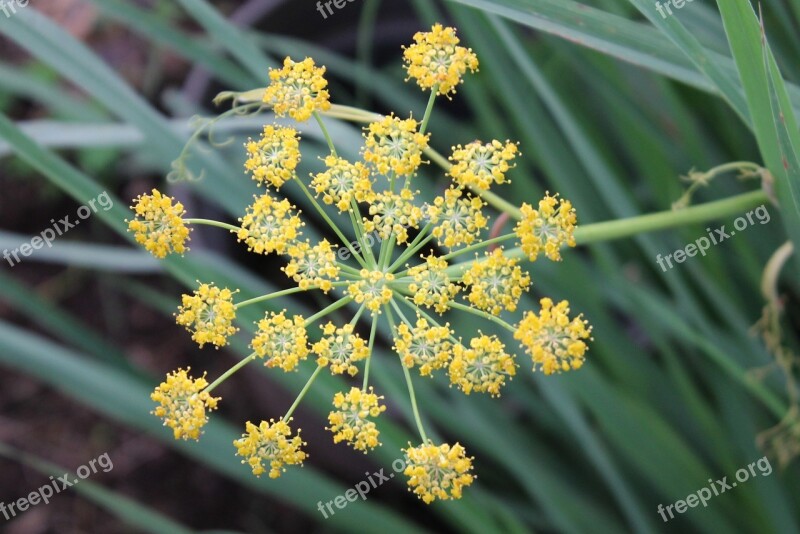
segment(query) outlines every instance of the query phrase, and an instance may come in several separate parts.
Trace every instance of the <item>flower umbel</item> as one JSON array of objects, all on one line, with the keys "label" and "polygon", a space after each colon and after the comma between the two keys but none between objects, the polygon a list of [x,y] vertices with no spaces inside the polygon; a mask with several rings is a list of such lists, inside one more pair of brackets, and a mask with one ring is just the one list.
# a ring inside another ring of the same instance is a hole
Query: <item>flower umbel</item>
[{"label": "flower umbel", "polygon": [[265,194],[257,198],[253,205],[247,208],[247,214],[240,219],[241,228],[238,232],[238,239],[245,242],[249,250],[261,254],[267,254],[275,252],[283,254],[289,245],[299,238],[301,234],[300,228],[304,225],[298,214],[293,211],[294,207],[287,199],[277,200],[269,194]]},{"label": "flower umbel", "polygon": [[410,447],[404,450],[408,458],[408,463],[404,473],[408,478],[409,488],[422,500],[428,505],[436,499],[444,500],[461,499],[463,488],[470,485],[474,481],[474,476],[470,474],[472,467],[472,458],[466,456],[465,449],[458,443],[452,446],[445,444],[437,446],[429,441],[417,447]]},{"label": "flower umbel", "polygon": [[505,352],[503,343],[495,336],[481,335],[470,340],[470,349],[458,343],[454,348],[452,361],[449,367],[449,372],[451,383],[458,386],[464,393],[469,394],[473,392],[486,392],[493,396],[500,396],[500,390],[505,384],[506,376],[510,379],[516,374],[516,364],[513,357]]},{"label": "flower umbel", "polygon": [[540,253],[545,254],[551,261],[561,261],[560,248],[565,245],[572,247],[576,246],[574,235],[577,218],[571,203],[567,200],[557,198],[558,194],[550,197],[549,193],[538,203],[538,210],[524,202],[521,207],[522,218],[515,228],[515,232],[521,244],[521,248],[531,261],[535,261]]},{"label": "flower umbel", "polygon": [[287,56],[281,69],[270,69],[269,75],[270,83],[264,94],[263,101],[273,106],[273,110],[278,117],[283,117],[287,115],[299,122],[306,122],[315,111],[326,111],[330,109],[329,94],[327,90],[328,83],[324,76],[326,71],[325,67],[317,67],[313,59],[307,58],[297,63]]},{"label": "flower umbel", "polygon": [[491,143],[482,144],[479,140],[464,146],[459,145],[453,148],[453,153],[450,159],[454,163],[449,172],[450,176],[461,186],[472,187],[485,190],[489,188],[493,183],[502,184],[506,182],[506,173],[516,165],[512,163],[518,152],[517,144],[509,141],[504,144],[494,139]]},{"label": "flower umbel", "polygon": [[300,316],[295,316],[291,319],[285,316],[285,310],[279,313],[269,312],[263,319],[258,322],[258,330],[251,344],[252,349],[259,358],[266,358],[265,367],[277,367],[286,372],[294,371],[299,362],[306,359],[309,353],[307,333],[304,319]]},{"label": "flower umbel", "polygon": [[312,287],[317,287],[327,293],[332,287],[332,282],[338,279],[340,270],[336,262],[336,255],[331,245],[326,239],[312,247],[308,242],[299,242],[289,247],[288,252],[290,259],[289,264],[281,269],[296,282],[301,289],[308,289]]},{"label": "flower umbel", "polygon": [[338,329],[333,323],[328,323],[323,328],[323,338],[313,346],[313,350],[318,356],[317,364],[321,366],[329,366],[332,374],[342,374],[346,372],[351,376],[355,376],[359,372],[354,363],[369,357],[369,350],[366,342],[355,332],[352,323]]},{"label": "flower umbel", "polygon": [[431,326],[425,318],[418,318],[416,325],[412,328],[403,323],[398,326],[395,338],[395,349],[398,353],[404,365],[409,368],[419,367],[419,371],[422,376],[431,376],[432,371],[446,366],[451,357],[451,343],[449,339],[452,334],[449,325],[441,326]]},{"label": "flower umbel", "polygon": [[362,162],[351,163],[341,158],[330,155],[325,158],[327,170],[314,176],[312,180],[311,185],[318,195],[322,195],[323,201],[327,204],[335,204],[341,213],[350,210],[352,200],[359,202],[367,202],[372,200],[373,193],[369,170]]},{"label": "flower umbel", "polygon": [[239,330],[231,325],[235,317],[235,307],[233,303],[233,296],[234,292],[226,288],[221,289],[212,284],[202,284],[190,295],[183,295],[176,319],[177,324],[184,326],[192,335],[192,339],[198,343],[201,348],[208,342],[219,348],[228,344],[227,339]]},{"label": "flower umbel", "polygon": [[264,127],[263,133],[258,141],[250,139],[245,145],[249,157],[245,163],[245,168],[259,184],[267,183],[279,189],[285,182],[293,178],[301,157],[299,149],[299,137],[297,131],[292,128],[269,125]]},{"label": "flower umbel", "polygon": [[246,425],[246,432],[241,438],[234,441],[238,455],[246,458],[241,462],[249,465],[254,475],[259,476],[269,469],[269,477],[274,479],[279,477],[286,470],[285,465],[301,465],[308,455],[300,448],[306,444],[300,437],[300,430],[294,437],[287,422],[271,419],[270,422],[263,421],[257,426],[248,421]]},{"label": "flower umbel", "polygon": [[206,410],[210,411],[216,409],[219,398],[212,397],[208,392],[204,391],[208,384],[204,376],[194,380],[188,375],[189,367],[185,370],[179,369],[166,375],[166,380],[156,387],[150,398],[160,404],[151,413],[164,420],[164,425],[172,429],[175,439],[191,439],[198,440],[203,427],[208,421]]},{"label": "flower umbel", "polygon": [[328,428],[334,435],[334,443],[345,441],[357,450],[365,452],[380,445],[378,440],[379,432],[374,422],[369,418],[377,418],[387,407],[379,403],[384,397],[374,394],[372,388],[365,392],[354,386],[348,393],[344,394],[340,392],[335,394],[333,403],[336,410],[331,412],[328,417],[330,427]]},{"label": "flower umbel", "polygon": [[460,41],[456,34],[455,28],[444,27],[440,24],[435,24],[430,32],[418,32],[414,37],[414,44],[404,48],[404,58],[409,78],[416,79],[419,86],[426,91],[437,87],[438,94],[448,96],[456,91],[456,86],[462,82],[462,77],[468,70],[474,72],[478,69],[479,63],[476,55],[469,49],[458,45]]},{"label": "flower umbel", "polygon": [[135,220],[127,221],[129,231],[133,232],[136,241],[144,246],[147,251],[157,258],[164,258],[167,254],[174,253],[183,254],[187,249],[185,245],[189,238],[190,230],[183,221],[183,217],[186,213],[182,204],[162,194],[154,188],[151,195],[139,195],[134,201],[134,205],[130,207],[135,211]]},{"label": "flower umbel", "polygon": [[591,338],[591,327],[581,316],[569,319],[569,303],[565,300],[555,305],[550,298],[541,298],[541,310],[538,315],[528,310],[520,322],[514,336],[532,357],[534,371],[541,370],[547,375],[581,368],[585,360],[585,354],[588,348],[585,341]]},{"label": "flower umbel", "polygon": [[370,271],[365,269],[360,272],[360,280],[349,285],[347,289],[347,293],[352,296],[356,303],[364,303],[368,309],[374,313],[379,313],[382,306],[390,302],[393,295],[393,290],[387,284],[395,279],[393,273],[385,273],[381,271]]},{"label": "flower umbel", "polygon": [[392,115],[368,125],[364,134],[366,141],[363,156],[365,161],[373,165],[379,173],[385,175],[392,172],[399,176],[405,176],[414,174],[422,163],[422,152],[428,145],[429,134],[419,133],[419,123],[411,118],[403,120]]},{"label": "flower umbel", "polygon": [[487,254],[483,260],[473,262],[472,267],[464,273],[463,283],[471,289],[467,297],[471,304],[494,315],[498,315],[504,310],[512,312],[516,310],[518,302],[523,292],[528,290],[530,283],[530,278],[518,265],[518,260],[506,257],[500,247]]},{"label": "flower umbel", "polygon": [[409,285],[409,290],[413,295],[413,300],[416,305],[420,305],[435,309],[437,313],[442,314],[449,310],[449,302],[454,299],[460,290],[459,286],[452,282],[446,271],[448,266],[447,261],[432,254],[424,258],[426,263],[409,268],[409,275],[413,278],[413,282]]}]

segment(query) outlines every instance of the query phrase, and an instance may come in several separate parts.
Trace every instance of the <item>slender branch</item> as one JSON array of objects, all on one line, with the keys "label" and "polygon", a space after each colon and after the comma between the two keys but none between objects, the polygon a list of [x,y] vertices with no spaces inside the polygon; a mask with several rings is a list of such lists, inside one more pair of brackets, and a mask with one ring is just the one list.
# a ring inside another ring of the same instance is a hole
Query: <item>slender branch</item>
[{"label": "slender branch", "polygon": [[228,378],[234,374],[239,370],[250,362],[256,359],[256,353],[252,353],[233,366],[227,371],[208,386],[203,390],[208,393],[209,393],[222,383]]},{"label": "slender branch", "polygon": [[313,373],[301,391],[296,399],[282,419],[283,423],[288,423],[289,419],[307,393],[314,381],[317,377],[324,366],[318,366]]},{"label": "slender branch", "polygon": [[242,228],[225,223],[217,221],[207,219],[197,218],[189,218],[187,219],[183,219],[183,222],[187,224],[203,225],[216,227],[231,230],[229,231],[238,233]]}]

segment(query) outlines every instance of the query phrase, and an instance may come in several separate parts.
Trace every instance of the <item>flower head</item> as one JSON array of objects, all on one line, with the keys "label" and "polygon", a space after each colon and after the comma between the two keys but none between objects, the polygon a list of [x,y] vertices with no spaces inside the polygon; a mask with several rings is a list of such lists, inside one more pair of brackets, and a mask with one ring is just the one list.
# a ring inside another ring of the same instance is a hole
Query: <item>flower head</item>
[{"label": "flower head", "polygon": [[474,476],[470,474],[472,467],[472,458],[466,456],[464,447],[457,443],[452,446],[445,444],[437,446],[429,441],[417,447],[410,447],[404,450],[408,458],[408,462],[404,474],[409,477],[408,484],[415,494],[428,505],[436,499],[445,500],[460,499],[462,495],[462,490],[473,482]]},{"label": "flower head", "polygon": [[410,329],[404,322],[398,326],[395,338],[395,349],[399,355],[403,364],[408,368],[419,367],[419,371],[422,376],[431,376],[432,371],[446,366],[450,359],[451,355],[450,351],[452,346],[449,339],[452,335],[449,325],[441,326],[431,326],[426,319],[418,317],[416,325]]},{"label": "flower head", "polygon": [[506,257],[500,247],[490,253],[486,253],[484,259],[473,262],[471,268],[465,272],[462,281],[471,289],[467,297],[470,303],[476,307],[497,316],[504,310],[515,311],[519,300],[523,292],[528,290],[531,281],[529,276],[518,266],[518,260]]},{"label": "flower head", "polygon": [[237,450],[237,455],[246,458],[241,462],[249,465],[254,475],[259,476],[269,468],[269,477],[274,479],[279,477],[286,470],[285,465],[301,465],[308,455],[300,448],[307,444],[301,440],[299,429],[296,436],[291,436],[292,432],[287,422],[271,419],[270,422],[263,421],[257,426],[248,421],[246,425],[246,433],[233,442]]},{"label": "flower head", "polygon": [[373,393],[371,386],[367,392],[353,386],[348,393],[344,394],[340,392],[335,394],[333,401],[334,407],[338,410],[330,412],[328,419],[331,426],[327,429],[334,433],[334,443],[345,441],[357,450],[365,452],[380,445],[378,440],[379,432],[374,422],[368,418],[377,418],[382,412],[386,410],[386,406],[379,403],[384,398]]},{"label": "flower head", "polygon": [[281,269],[296,282],[300,288],[304,290],[313,287],[317,287],[327,293],[332,287],[332,282],[338,278],[340,272],[336,260],[336,254],[328,241],[324,240],[312,247],[308,242],[298,242],[288,247],[288,254],[291,258],[288,265]]},{"label": "flower head", "polygon": [[410,268],[408,274],[413,278],[413,282],[409,285],[409,291],[413,292],[413,303],[435,309],[437,313],[442,314],[449,310],[449,302],[453,300],[459,291],[459,286],[452,282],[446,271],[448,263],[442,258],[432,254],[425,258],[425,263]]},{"label": "flower head", "polygon": [[253,350],[259,358],[266,358],[265,367],[278,367],[287,372],[294,371],[299,362],[306,359],[309,353],[308,341],[305,320],[300,316],[295,316],[291,318],[285,317],[285,310],[279,313],[269,312],[257,324],[258,330],[251,344]]},{"label": "flower head", "polygon": [[204,344],[210,343],[218,347],[227,345],[229,337],[239,330],[231,325],[235,317],[235,307],[233,303],[233,292],[226,288],[221,289],[212,284],[202,284],[190,295],[184,294],[176,316],[176,323],[183,326],[192,334],[192,338],[202,348]]},{"label": "flower head", "polygon": [[332,374],[342,374],[346,372],[351,376],[355,376],[358,370],[354,363],[367,358],[370,353],[367,344],[358,334],[354,333],[354,326],[350,324],[338,328],[331,322],[322,327],[323,335],[321,340],[313,345],[313,351],[318,355],[317,364],[323,366],[329,366]]},{"label": "flower head", "polygon": [[515,228],[515,233],[520,241],[523,252],[528,255],[530,261],[535,261],[541,252],[553,261],[561,261],[560,248],[565,245],[572,247],[576,246],[574,235],[577,218],[571,203],[567,200],[557,198],[558,195],[552,196],[548,194],[538,203],[538,210],[534,210],[529,204],[523,203],[521,207],[522,218]]},{"label": "flower head", "polygon": [[493,183],[500,184],[507,182],[505,174],[516,165],[512,163],[518,152],[517,144],[509,141],[504,144],[494,139],[491,143],[482,144],[479,140],[464,146],[459,145],[453,148],[453,153],[450,159],[454,163],[449,172],[450,176],[461,186],[487,190]]},{"label": "flower head", "polygon": [[373,193],[369,170],[365,165],[359,162],[353,164],[342,158],[330,155],[325,158],[327,170],[314,176],[311,182],[311,186],[326,204],[335,204],[341,213],[350,210],[352,200],[359,202],[372,201]]},{"label": "flower head", "polygon": [[174,253],[183,254],[187,249],[185,245],[189,238],[190,230],[183,221],[183,217],[186,213],[182,204],[167,196],[162,195],[158,190],[152,189],[152,195],[139,195],[134,201],[134,205],[130,207],[135,211],[135,220],[127,221],[129,231],[134,232],[135,240],[154,256],[158,258],[164,258],[167,254]]},{"label": "flower head", "polygon": [[460,41],[454,28],[444,27],[440,24],[435,24],[430,32],[418,32],[414,37],[414,44],[404,48],[404,58],[409,79],[416,79],[418,84],[422,89],[427,90],[438,86],[438,94],[448,96],[456,91],[456,86],[462,82],[462,76],[468,71],[475,72],[478,68],[479,63],[476,55],[468,48],[457,46]]},{"label": "flower head", "polygon": [[500,396],[500,390],[505,384],[506,377],[513,377],[516,373],[516,364],[513,357],[505,352],[503,343],[495,336],[482,335],[471,339],[469,349],[458,343],[454,348],[454,356],[449,368],[449,372],[451,383],[459,387],[464,393],[469,394],[473,391],[478,392],[486,392],[494,396]]},{"label": "flower head", "polygon": [[464,245],[472,244],[479,236],[482,229],[486,228],[488,221],[481,211],[485,203],[482,199],[469,193],[463,194],[462,190],[455,188],[450,188],[441,196],[437,197],[428,211],[431,223],[435,225],[432,232],[440,244],[451,249]]},{"label": "flower head", "polygon": [[577,369],[583,365],[588,347],[585,340],[591,339],[591,326],[580,316],[570,319],[569,301],[564,300],[555,305],[551,299],[543,297],[540,301],[541,309],[539,316],[528,310],[518,325],[514,336],[532,357],[534,371],[541,370],[547,375]]},{"label": "flower head", "polygon": [[258,142],[250,139],[245,145],[249,157],[245,163],[245,168],[259,184],[266,182],[279,189],[283,184],[295,176],[295,171],[300,161],[299,140],[298,132],[294,128],[266,125]]},{"label": "flower head", "polygon": [[204,376],[194,380],[188,375],[189,367],[185,370],[179,369],[166,375],[166,380],[156,387],[151,395],[151,399],[160,404],[151,413],[164,420],[164,425],[172,429],[175,439],[191,439],[198,440],[203,426],[209,421],[205,411],[216,409],[219,398],[212,397],[209,393],[204,391],[208,384]]},{"label": "flower head", "polygon": [[418,229],[423,215],[422,209],[413,203],[413,193],[408,189],[403,189],[399,194],[389,191],[382,192],[376,195],[371,204],[369,210],[372,219],[364,218],[364,227],[367,232],[377,232],[382,240],[386,240],[394,234],[397,244],[404,244],[408,239],[408,228]]},{"label": "flower head", "polygon": [[374,166],[380,174],[386,175],[391,171],[400,176],[413,175],[422,163],[422,152],[428,145],[429,135],[418,132],[419,123],[411,118],[403,120],[392,115],[370,124],[366,127],[364,135],[366,140],[363,156],[366,161]]},{"label": "flower head", "polygon": [[392,290],[388,285],[396,277],[391,273],[385,273],[381,271],[370,271],[363,268],[360,272],[361,279],[350,284],[347,288],[347,294],[353,297],[356,303],[360,304],[364,303],[369,310],[374,313],[380,313],[381,306],[390,302],[393,294]]},{"label": "flower head", "polygon": [[267,254],[275,252],[283,254],[291,243],[298,239],[301,234],[300,228],[304,225],[298,214],[294,212],[294,207],[286,198],[279,201],[267,193],[256,198],[255,202],[248,208],[245,216],[240,218],[241,228],[237,234],[239,241],[244,241],[247,245],[249,250],[261,254]]},{"label": "flower head", "polygon": [[303,61],[297,62],[286,56],[282,69],[270,69],[269,75],[270,83],[265,92],[263,101],[273,106],[273,110],[278,117],[283,117],[287,115],[299,122],[306,122],[315,111],[326,111],[330,109],[329,94],[327,90],[328,83],[324,76],[326,71],[325,67],[316,67],[314,60],[306,57]]}]

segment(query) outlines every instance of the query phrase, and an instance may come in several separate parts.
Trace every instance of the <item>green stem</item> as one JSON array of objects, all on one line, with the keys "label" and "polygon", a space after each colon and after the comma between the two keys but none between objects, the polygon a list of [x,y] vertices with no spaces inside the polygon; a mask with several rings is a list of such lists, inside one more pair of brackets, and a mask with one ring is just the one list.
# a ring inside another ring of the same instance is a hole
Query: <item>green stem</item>
[{"label": "green stem", "polygon": [[187,224],[191,224],[211,226],[231,230],[229,231],[238,233],[242,228],[225,223],[217,221],[207,219],[195,218],[190,218],[188,219],[183,219],[183,222]]},{"label": "green stem", "polygon": [[516,238],[516,234],[512,232],[511,233],[483,241],[474,245],[469,246],[463,249],[453,252],[443,256],[443,259],[448,261],[451,259],[473,251],[479,250],[501,242]]},{"label": "green stem", "polygon": [[487,312],[470,307],[454,301],[452,301],[448,303],[451,308],[460,310],[484,318],[499,325],[513,333],[517,330],[512,326],[498,317]]},{"label": "green stem", "polygon": [[283,423],[288,423],[289,419],[299,405],[302,400],[307,393],[316,378],[324,366],[318,366],[313,373],[285,415],[282,419]]},{"label": "green stem", "polygon": [[[277,298],[305,291],[309,291],[319,289],[319,286],[314,286],[304,289],[297,287],[288,289],[265,295],[237,303],[234,307],[237,309],[262,302],[268,301]],[[351,283],[346,281],[344,282],[337,282],[333,283],[333,287],[343,287]]]},{"label": "green stem", "polygon": [[428,223],[420,232],[413,242],[409,246],[407,250],[390,266],[388,272],[393,272],[409,259],[434,237],[432,234],[427,234],[432,226],[432,223]]},{"label": "green stem", "polygon": [[306,319],[305,324],[306,327],[309,326],[321,318],[339,309],[348,304],[353,300],[353,297],[347,296],[335,302],[328,306],[324,309]]},{"label": "green stem", "polygon": [[361,247],[361,250],[365,252],[364,258],[370,260],[374,267],[376,264],[374,254],[371,246],[367,246],[366,239],[366,233],[363,224],[360,209],[356,200],[351,197],[351,208],[350,215],[354,230]]},{"label": "green stem", "polygon": [[373,352],[374,343],[376,335],[377,326],[378,322],[378,316],[375,314],[373,314],[372,319],[372,323],[368,345],[369,354],[366,361],[365,365],[363,385],[362,386],[362,390],[366,392],[367,390],[370,368]]},{"label": "green stem", "polygon": [[[403,370],[410,398],[415,422],[423,443],[427,443],[428,439],[424,430],[419,413],[417,405],[415,393],[409,372],[406,366],[401,362],[401,366]],[[385,312],[390,325],[391,330],[394,332],[395,329],[394,320],[392,316],[392,312],[388,305],[385,305]]]},{"label": "green stem", "polygon": [[256,358],[256,353],[253,353],[243,359],[231,368],[218,378],[212,383],[203,390],[208,393],[209,393],[240,369]]},{"label": "green stem", "polygon": [[437,83],[432,89],[420,129],[420,133],[424,135],[427,130],[428,124],[430,120],[436,97],[437,97],[439,87]]},{"label": "green stem", "polygon": [[319,126],[321,130],[323,135],[327,142],[332,155],[337,157],[337,152],[335,146],[331,137],[320,115],[317,111],[313,111],[313,115]]}]

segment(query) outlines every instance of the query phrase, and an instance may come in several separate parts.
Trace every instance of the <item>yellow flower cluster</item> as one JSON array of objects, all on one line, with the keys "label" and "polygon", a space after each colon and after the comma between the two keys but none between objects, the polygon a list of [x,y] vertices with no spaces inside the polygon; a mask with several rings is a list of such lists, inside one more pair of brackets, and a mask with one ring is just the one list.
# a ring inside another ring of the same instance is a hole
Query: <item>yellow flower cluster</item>
[{"label": "yellow flower cluster", "polygon": [[377,232],[381,239],[386,240],[394,234],[397,245],[408,241],[408,232],[409,228],[418,229],[423,215],[422,209],[413,203],[414,195],[409,189],[403,189],[400,194],[389,191],[377,194],[371,204],[369,210],[372,219],[364,218],[363,224],[366,232]]},{"label": "yellow flower cluster", "polygon": [[292,278],[300,288],[306,290],[316,286],[327,293],[332,287],[332,282],[338,279],[340,270],[336,262],[336,255],[331,245],[326,239],[316,245],[312,246],[307,242],[298,242],[289,246],[288,253],[290,260],[287,266],[282,268],[286,275]]},{"label": "yellow flower cluster", "polygon": [[572,247],[576,246],[574,232],[577,219],[575,211],[569,201],[548,194],[538,203],[538,210],[533,209],[529,204],[523,203],[521,207],[522,218],[515,228],[515,232],[521,244],[521,248],[531,261],[535,261],[540,253],[545,254],[552,261],[561,261],[560,248],[565,245]]},{"label": "yellow flower cluster", "polygon": [[481,211],[485,204],[483,200],[464,192],[458,188],[450,188],[443,195],[434,199],[434,203],[428,211],[431,223],[435,225],[432,232],[441,245],[451,249],[463,245],[469,245],[478,239],[481,230],[488,226],[488,221]]},{"label": "yellow flower cluster", "polygon": [[363,154],[364,160],[373,165],[379,174],[386,175],[392,172],[399,176],[413,175],[422,163],[422,153],[428,145],[429,134],[419,133],[419,123],[411,118],[403,120],[392,115],[370,124],[365,128],[364,136],[366,141]]},{"label": "yellow flower cluster", "polygon": [[419,86],[426,90],[437,88],[438,94],[448,96],[456,91],[456,86],[462,82],[462,77],[468,70],[474,72],[478,69],[479,63],[477,57],[471,50],[457,45],[460,41],[454,28],[444,27],[440,24],[435,24],[430,32],[418,32],[414,37],[414,44],[404,48],[404,58],[409,78],[416,79]]},{"label": "yellow flower cluster", "polygon": [[493,139],[490,143],[483,144],[479,140],[464,146],[459,145],[453,148],[453,153],[450,159],[454,163],[449,172],[450,176],[460,185],[466,187],[473,187],[485,190],[489,189],[492,183],[501,184],[506,182],[506,173],[516,165],[511,163],[518,153],[518,145],[508,140],[505,144]]},{"label": "yellow flower cluster", "polygon": [[444,271],[448,268],[447,260],[432,254],[424,258],[426,262],[409,269],[409,276],[414,280],[409,286],[409,290],[413,295],[414,304],[434,308],[437,313],[442,314],[450,309],[449,303],[453,300],[460,290],[459,286],[452,282],[450,276]]},{"label": "yellow flower cluster", "polygon": [[569,317],[570,310],[568,301],[562,301],[555,305],[551,299],[543,297],[540,301],[541,309],[539,316],[528,310],[518,325],[514,336],[532,357],[534,371],[541,370],[547,375],[578,369],[583,365],[588,347],[585,341],[591,338],[591,327],[581,316],[571,319]]},{"label": "yellow flower cluster", "polygon": [[425,318],[418,318],[414,329],[403,323],[399,325],[395,334],[394,348],[407,368],[419,367],[419,371],[422,376],[431,376],[433,370],[440,369],[447,365],[451,357],[452,346],[449,338],[453,335],[448,323],[444,326],[431,326]]},{"label": "yellow flower cluster", "polygon": [[442,500],[461,499],[463,487],[470,486],[474,479],[470,472],[472,468],[472,457],[467,457],[464,447],[457,443],[452,446],[445,444],[437,446],[429,441],[417,447],[410,447],[405,450],[408,460],[404,474],[409,477],[408,484],[415,494],[428,505],[436,499]]},{"label": "yellow flower cluster", "polygon": [[360,202],[371,202],[374,195],[369,170],[365,165],[359,162],[353,164],[340,157],[330,155],[325,158],[326,171],[315,175],[312,180],[311,185],[318,195],[322,195],[323,201],[327,204],[335,204],[341,213],[350,210],[353,200]]},{"label": "yellow flower cluster", "polygon": [[379,313],[382,306],[390,302],[393,295],[393,290],[387,285],[395,279],[393,273],[386,273],[382,271],[371,271],[364,269],[360,271],[360,280],[348,285],[346,293],[353,298],[356,303],[360,304],[364,303],[369,310],[374,313]]},{"label": "yellow flower cluster", "polygon": [[470,269],[465,272],[462,280],[470,289],[468,299],[471,304],[494,315],[498,315],[504,310],[512,312],[516,310],[518,302],[523,292],[527,291],[531,282],[530,278],[518,265],[518,260],[504,256],[502,248],[496,248],[490,253],[486,253],[483,261],[477,261],[473,263]]},{"label": "yellow flower cluster", "polygon": [[165,381],[155,388],[150,399],[160,404],[151,413],[164,420],[164,425],[172,429],[175,439],[199,439],[202,428],[208,421],[206,410],[216,410],[219,399],[212,396],[204,390],[208,385],[205,376],[194,380],[188,375],[189,367],[185,370],[180,369],[168,374]]},{"label": "yellow flower cluster", "polygon": [[192,334],[192,338],[202,348],[207,342],[219,347],[227,345],[227,339],[239,330],[232,325],[235,315],[235,307],[233,303],[233,296],[234,292],[226,288],[221,289],[211,284],[200,284],[199,288],[190,295],[183,295],[176,317],[176,323],[183,326]]},{"label": "yellow flower cluster", "polygon": [[457,386],[466,394],[473,392],[486,392],[493,396],[500,396],[500,390],[505,384],[506,377],[513,377],[516,373],[516,364],[513,357],[506,353],[503,343],[495,336],[481,335],[471,339],[469,349],[460,344],[455,345],[453,353],[453,359],[449,367],[449,375],[452,384]]},{"label": "yellow flower cluster", "polygon": [[263,101],[271,105],[276,115],[280,117],[289,116],[299,122],[306,122],[316,111],[326,111],[330,109],[329,94],[327,90],[328,83],[324,76],[326,71],[325,67],[317,67],[313,59],[307,58],[297,63],[287,56],[281,69],[270,69],[269,73],[270,83],[264,94]]},{"label": "yellow flower cluster", "polygon": [[363,360],[369,356],[369,349],[366,343],[358,334],[354,333],[354,326],[350,324],[338,328],[332,323],[328,323],[323,328],[323,338],[313,345],[313,350],[318,356],[317,363],[321,366],[329,366],[332,374],[342,374],[346,372],[351,376],[355,376],[359,372],[354,363]]},{"label": "yellow flower cluster", "polygon": [[241,228],[237,234],[239,241],[244,241],[250,251],[260,254],[267,254],[275,252],[282,254],[286,251],[288,245],[300,237],[303,223],[299,216],[299,212],[295,213],[293,205],[286,199],[278,201],[268,193],[255,198],[255,202],[247,208],[246,216],[240,218]]},{"label": "yellow flower cluster", "polygon": [[189,238],[190,231],[184,223],[183,218],[185,211],[183,205],[169,197],[162,194],[154,188],[151,195],[139,195],[131,207],[135,213],[135,219],[127,221],[129,231],[133,232],[136,241],[155,257],[162,258],[171,253],[183,254],[187,249],[185,245]]},{"label": "yellow flower cluster", "polygon": [[379,403],[384,397],[374,394],[372,388],[365,392],[354,386],[347,394],[336,393],[333,400],[333,404],[336,410],[329,413],[328,420],[330,425],[329,429],[334,435],[333,439],[336,444],[344,440],[355,449],[365,452],[380,445],[378,440],[379,432],[374,422],[369,419],[377,417],[386,410],[386,406]]},{"label": "yellow flower cluster", "polygon": [[259,358],[266,358],[265,367],[277,367],[286,372],[294,371],[301,360],[305,360],[309,353],[308,341],[305,320],[300,316],[295,316],[291,318],[286,317],[285,310],[279,313],[271,312],[267,313],[264,319],[258,321],[258,330],[250,346]]},{"label": "yellow flower cluster", "polygon": [[307,444],[300,437],[300,430],[294,437],[288,423],[282,420],[276,421],[272,418],[270,422],[262,421],[258,427],[249,421],[246,424],[246,432],[242,437],[234,442],[238,455],[246,458],[241,462],[249,465],[254,475],[259,476],[269,468],[269,478],[277,478],[286,470],[284,466],[289,465],[301,465],[308,455],[300,448]]},{"label": "yellow flower cluster", "polygon": [[268,183],[279,189],[284,183],[293,178],[301,158],[299,147],[299,136],[295,128],[266,125],[258,142],[249,139],[245,146],[249,157],[245,163],[245,168],[259,184]]}]

